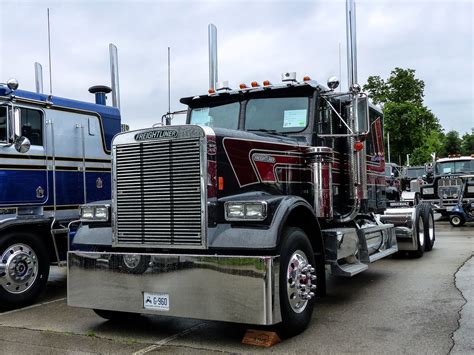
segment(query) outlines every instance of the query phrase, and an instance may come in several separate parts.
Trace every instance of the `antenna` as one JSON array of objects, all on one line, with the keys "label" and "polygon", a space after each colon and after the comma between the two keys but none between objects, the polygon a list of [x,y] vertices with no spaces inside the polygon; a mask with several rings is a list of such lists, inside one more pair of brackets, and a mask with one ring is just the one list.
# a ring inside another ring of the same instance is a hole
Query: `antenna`
[{"label": "antenna", "polygon": [[49,99],[53,98],[52,97],[52,71],[51,52],[51,44],[50,25],[50,10],[51,9],[47,8],[47,14],[48,34],[48,42],[49,62],[49,76],[50,92]]},{"label": "antenna", "polygon": [[172,112],[171,111],[170,106],[170,47],[168,47],[168,113]]},{"label": "antenna", "polygon": [[[339,41],[339,80],[343,81],[342,80],[342,76],[341,61],[341,44]],[[341,93],[342,89],[342,85],[339,86],[339,90]]]}]

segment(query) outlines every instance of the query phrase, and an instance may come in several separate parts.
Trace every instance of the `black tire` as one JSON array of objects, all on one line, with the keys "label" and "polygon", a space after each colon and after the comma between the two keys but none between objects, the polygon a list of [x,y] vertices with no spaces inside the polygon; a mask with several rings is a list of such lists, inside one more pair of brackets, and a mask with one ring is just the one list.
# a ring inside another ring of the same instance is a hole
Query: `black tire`
[{"label": "black tire", "polygon": [[15,265],[15,272],[10,274],[3,272],[0,276],[0,310],[7,310],[22,307],[32,304],[44,291],[49,275],[50,261],[48,252],[41,237],[36,235],[24,232],[10,233],[1,238],[0,243],[0,261],[4,264]]},{"label": "black tire", "polygon": [[416,205],[420,204],[420,195],[417,193],[416,193],[414,198],[413,205],[414,206],[418,206]]},{"label": "black tire", "polygon": [[433,248],[436,239],[435,232],[434,214],[430,204],[428,203],[423,203],[423,211],[424,225],[425,247],[425,251],[431,251]]},{"label": "black tire", "polygon": [[[294,227],[287,227],[283,230],[280,248],[280,306],[282,318],[282,322],[279,327],[283,336],[290,337],[294,336],[305,330],[310,322],[314,306],[314,295],[308,300],[303,300],[298,294],[297,286],[302,284],[306,292],[311,289],[311,285],[314,285],[314,280],[308,278],[304,281],[300,283],[302,275],[306,274],[300,270],[307,264],[311,264],[309,267],[316,265],[313,249],[306,234],[302,229]],[[292,276],[297,276],[294,280]],[[293,283],[293,287],[288,286]]]},{"label": "black tire", "polygon": [[138,319],[141,315],[137,313],[134,313],[115,311],[96,309],[92,310],[99,316],[107,320],[118,321],[134,320]]},{"label": "black tire", "polygon": [[[131,254],[127,254],[123,255],[114,255],[111,260],[111,269],[118,269],[124,272],[134,274],[142,274],[148,269],[150,261],[151,260],[149,255]],[[128,257],[138,257],[138,261],[132,263],[126,259]]]},{"label": "black tire", "polygon": [[424,234],[425,230],[424,221],[424,209],[422,205],[418,205],[416,208],[416,213],[415,224],[414,229],[415,229],[417,249],[411,252],[412,255],[419,258],[423,256],[425,249],[425,238]]},{"label": "black tire", "polygon": [[452,215],[448,217],[450,218],[449,219],[450,223],[453,227],[459,227],[465,224],[465,220],[462,216],[458,215]]}]

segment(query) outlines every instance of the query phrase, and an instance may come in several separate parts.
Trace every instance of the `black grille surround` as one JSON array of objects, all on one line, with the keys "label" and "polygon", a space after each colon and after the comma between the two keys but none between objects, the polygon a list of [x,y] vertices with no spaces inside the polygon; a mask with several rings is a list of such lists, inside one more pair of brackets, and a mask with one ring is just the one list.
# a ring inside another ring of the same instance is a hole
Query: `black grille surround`
[{"label": "black grille surround", "polygon": [[174,248],[205,248],[205,215],[202,206],[205,201],[203,188],[204,158],[202,150],[203,137],[187,137],[176,139],[163,139],[114,145],[114,179],[113,183],[114,201],[114,246],[145,248],[153,247]]}]

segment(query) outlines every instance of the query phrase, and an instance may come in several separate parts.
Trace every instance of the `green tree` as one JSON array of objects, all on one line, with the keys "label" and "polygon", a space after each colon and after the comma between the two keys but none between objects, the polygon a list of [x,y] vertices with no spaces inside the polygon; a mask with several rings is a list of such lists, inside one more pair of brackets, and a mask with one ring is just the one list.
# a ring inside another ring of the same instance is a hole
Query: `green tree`
[{"label": "green tree", "polygon": [[422,164],[431,160],[431,153],[441,151],[441,137],[442,129],[436,116],[423,104],[424,90],[425,83],[415,77],[415,69],[404,69],[396,67],[391,73],[390,77],[386,80],[376,76],[369,77],[366,85],[363,86],[363,90],[368,92],[373,102],[383,105],[385,133],[390,132],[390,139],[391,157],[401,157],[404,163],[408,153],[412,164]]},{"label": "green tree", "polygon": [[461,150],[461,154],[467,156],[473,154],[474,154],[474,130],[472,134],[467,133],[462,137]]},{"label": "green tree", "polygon": [[461,148],[462,140],[459,136],[459,134],[457,131],[451,130],[444,136],[443,145],[441,152],[441,156],[447,157],[448,155],[461,154]]},{"label": "green tree", "polygon": [[374,103],[383,105],[388,102],[405,103],[405,102],[412,103],[416,105],[422,105],[424,94],[424,87],[425,85],[423,81],[415,78],[415,70],[411,69],[404,69],[396,67],[391,73],[390,77],[385,81],[378,76],[370,76],[367,81],[367,84],[363,86],[364,91],[369,92],[371,98]]}]

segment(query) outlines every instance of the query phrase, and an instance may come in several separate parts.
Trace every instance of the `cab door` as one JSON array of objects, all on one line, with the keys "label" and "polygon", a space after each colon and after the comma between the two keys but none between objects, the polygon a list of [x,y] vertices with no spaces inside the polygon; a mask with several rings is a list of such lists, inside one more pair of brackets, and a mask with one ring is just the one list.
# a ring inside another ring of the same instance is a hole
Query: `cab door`
[{"label": "cab door", "polygon": [[[47,162],[45,154],[44,141],[44,112],[37,108],[18,105],[14,107],[0,107],[0,139],[1,143],[0,154],[0,204],[5,206],[40,205],[44,204],[48,199],[48,195]],[[25,153],[21,153],[16,150],[14,144],[9,143],[9,135],[7,127],[8,117],[8,112],[12,113],[14,108],[17,108],[19,113],[21,135],[29,139],[31,144],[30,149]],[[5,128],[1,129],[3,121],[5,124]]]}]

